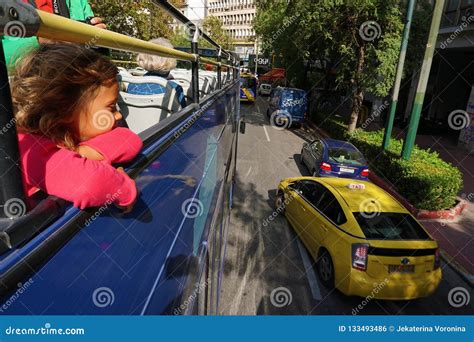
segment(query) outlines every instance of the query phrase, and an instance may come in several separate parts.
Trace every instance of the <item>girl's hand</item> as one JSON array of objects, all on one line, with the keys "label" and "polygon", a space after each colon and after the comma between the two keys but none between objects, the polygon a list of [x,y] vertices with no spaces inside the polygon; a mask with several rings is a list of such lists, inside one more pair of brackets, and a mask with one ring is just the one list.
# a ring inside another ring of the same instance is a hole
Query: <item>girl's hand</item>
[{"label": "girl's hand", "polygon": [[[131,212],[138,198],[138,192],[137,190],[137,195],[135,201],[129,205],[127,206],[114,205],[118,208],[121,209],[122,209],[124,214],[127,214]],[[127,177],[129,177],[127,173],[124,171],[123,167],[119,167],[118,166],[117,171],[121,173]],[[132,180],[135,186],[136,188],[136,184],[134,180]]]},{"label": "girl's hand", "polygon": [[92,148],[86,145],[82,145],[84,146],[78,146],[75,151],[83,157],[88,159],[100,161],[104,160],[104,156]]}]

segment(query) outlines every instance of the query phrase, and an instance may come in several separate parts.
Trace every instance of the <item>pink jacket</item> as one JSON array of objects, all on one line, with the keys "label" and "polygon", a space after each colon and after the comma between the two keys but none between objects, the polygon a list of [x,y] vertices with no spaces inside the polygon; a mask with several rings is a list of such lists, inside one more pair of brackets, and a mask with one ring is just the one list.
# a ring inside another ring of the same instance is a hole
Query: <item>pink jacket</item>
[{"label": "pink jacket", "polygon": [[81,209],[88,207],[101,206],[108,202],[123,206],[127,206],[135,201],[137,194],[133,181],[116,170],[111,164],[130,161],[138,154],[142,147],[141,139],[134,133],[126,128],[119,127],[82,143],[96,150],[104,156],[104,161],[91,160],[82,157],[77,153],[57,146],[53,141],[41,136],[19,133],[18,135],[24,184],[27,196],[32,196],[39,189],[49,194],[68,200]]}]

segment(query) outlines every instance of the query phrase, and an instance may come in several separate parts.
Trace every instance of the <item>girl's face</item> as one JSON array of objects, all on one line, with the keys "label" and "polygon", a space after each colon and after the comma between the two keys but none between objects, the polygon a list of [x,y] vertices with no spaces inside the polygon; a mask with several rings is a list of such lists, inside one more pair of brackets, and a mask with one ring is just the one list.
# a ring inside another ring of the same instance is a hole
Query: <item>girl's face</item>
[{"label": "girl's face", "polygon": [[80,142],[85,141],[112,130],[116,126],[116,122],[122,118],[117,106],[119,91],[118,83],[114,80],[107,84],[100,86],[96,96],[85,110],[78,115],[76,123],[76,127]]}]

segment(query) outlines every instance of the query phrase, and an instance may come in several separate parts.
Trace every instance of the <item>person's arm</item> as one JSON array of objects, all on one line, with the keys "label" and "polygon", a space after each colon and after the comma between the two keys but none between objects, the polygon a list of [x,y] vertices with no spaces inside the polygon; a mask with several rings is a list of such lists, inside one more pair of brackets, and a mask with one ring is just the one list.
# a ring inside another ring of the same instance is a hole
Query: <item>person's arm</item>
[{"label": "person's arm", "polygon": [[90,23],[96,27],[106,29],[106,25],[101,17],[96,17],[93,12],[91,7],[87,0],[81,0],[82,4],[83,11],[85,18],[91,17]]},{"label": "person's arm", "polygon": [[139,153],[143,145],[139,136],[131,131],[130,129],[122,127],[118,127],[110,131],[88,140],[80,143],[76,151],[81,155],[87,158],[97,160],[104,160],[110,163],[121,163],[130,161]]},{"label": "person's arm", "polygon": [[138,194],[135,183],[128,175],[103,162],[83,158],[75,152],[52,145],[38,144],[33,144],[26,154],[22,159],[25,178],[28,183],[42,190],[48,194],[60,197],[73,203],[73,205],[81,209],[110,204],[115,204],[121,207],[127,207],[134,203]]}]

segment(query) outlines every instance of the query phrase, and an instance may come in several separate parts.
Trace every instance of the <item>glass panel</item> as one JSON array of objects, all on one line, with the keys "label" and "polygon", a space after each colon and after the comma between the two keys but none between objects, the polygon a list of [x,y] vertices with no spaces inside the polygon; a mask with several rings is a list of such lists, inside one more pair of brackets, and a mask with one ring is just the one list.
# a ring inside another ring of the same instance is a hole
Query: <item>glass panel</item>
[{"label": "glass panel", "polygon": [[324,213],[331,221],[338,225],[345,223],[347,220],[341,207],[339,203],[335,197],[331,192],[324,188],[324,192],[320,201],[317,206],[320,211]]},{"label": "glass panel", "polygon": [[401,240],[425,240],[429,239],[429,236],[416,220],[411,215],[403,213],[368,213],[354,212],[355,217],[367,239],[378,239]]},{"label": "glass panel", "polygon": [[363,156],[359,151],[346,149],[342,148],[329,148],[328,154],[330,159],[335,162],[353,165],[361,166],[366,164],[365,160]]}]

